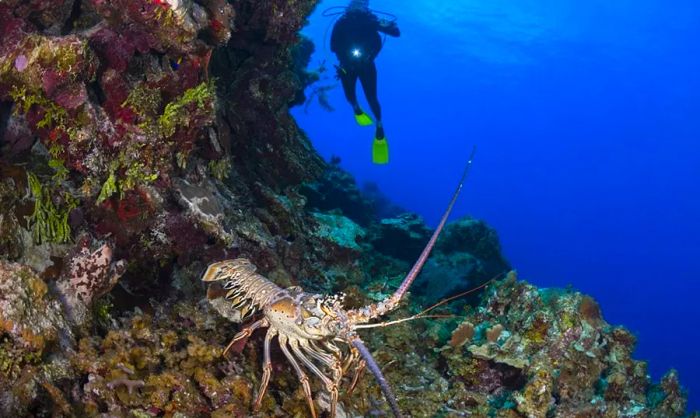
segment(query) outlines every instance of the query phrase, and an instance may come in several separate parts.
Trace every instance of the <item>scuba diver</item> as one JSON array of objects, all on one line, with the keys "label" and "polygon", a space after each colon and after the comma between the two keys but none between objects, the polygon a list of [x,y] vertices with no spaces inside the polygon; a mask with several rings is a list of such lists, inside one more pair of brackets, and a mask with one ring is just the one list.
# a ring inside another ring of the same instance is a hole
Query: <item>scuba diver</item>
[{"label": "scuba diver", "polygon": [[331,51],[336,54],[340,65],[336,66],[346,98],[353,109],[356,121],[361,126],[368,126],[372,124],[372,120],[359,106],[356,93],[356,81],[360,80],[365,96],[376,121],[376,130],[372,149],[373,163],[378,164],[388,164],[388,146],[382,123],[381,109],[377,96],[377,71],[374,61],[383,46],[383,40],[378,32],[395,37],[400,36],[399,28],[394,20],[380,19],[368,9],[368,0],[352,0],[334,26],[331,35]]}]

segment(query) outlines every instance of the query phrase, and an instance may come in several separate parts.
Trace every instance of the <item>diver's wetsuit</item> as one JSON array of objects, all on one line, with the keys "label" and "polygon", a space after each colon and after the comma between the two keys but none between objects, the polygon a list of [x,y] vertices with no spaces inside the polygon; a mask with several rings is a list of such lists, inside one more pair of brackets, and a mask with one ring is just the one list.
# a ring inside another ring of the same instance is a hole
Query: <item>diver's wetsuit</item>
[{"label": "diver's wetsuit", "polygon": [[367,9],[351,8],[335,23],[331,37],[331,51],[335,53],[340,63],[338,74],[346,97],[357,115],[359,109],[356,93],[356,82],[359,78],[371,110],[378,122],[378,128],[381,129],[381,109],[377,96],[377,73],[374,60],[382,48],[382,40],[379,31],[395,37],[400,35],[399,27],[393,22],[380,20]]}]

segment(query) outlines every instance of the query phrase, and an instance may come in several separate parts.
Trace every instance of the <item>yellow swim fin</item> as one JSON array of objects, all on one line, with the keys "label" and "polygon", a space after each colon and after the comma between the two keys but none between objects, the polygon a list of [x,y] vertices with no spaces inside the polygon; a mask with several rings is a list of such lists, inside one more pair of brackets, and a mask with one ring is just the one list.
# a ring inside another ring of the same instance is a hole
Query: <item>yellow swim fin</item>
[{"label": "yellow swim fin", "polygon": [[372,151],[372,160],[374,164],[388,164],[389,160],[389,154],[388,143],[385,137],[380,139],[375,138],[373,142]]},{"label": "yellow swim fin", "polygon": [[373,122],[371,118],[364,112],[363,112],[359,114],[355,114],[355,119],[358,124],[359,125],[365,127],[363,126],[368,126],[372,125]]}]

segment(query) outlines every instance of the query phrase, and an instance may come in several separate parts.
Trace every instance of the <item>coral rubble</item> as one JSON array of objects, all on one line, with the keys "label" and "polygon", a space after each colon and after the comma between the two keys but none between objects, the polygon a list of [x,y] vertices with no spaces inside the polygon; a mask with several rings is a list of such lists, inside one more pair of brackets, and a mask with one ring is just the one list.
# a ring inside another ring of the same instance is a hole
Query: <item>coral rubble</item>
[{"label": "coral rubble", "polygon": [[[247,0],[7,0],[0,2],[0,416],[249,416],[259,377],[261,335],[253,334],[251,343],[222,359],[223,348],[241,326],[222,304],[215,309],[205,302],[199,277],[207,263],[242,255],[276,284],[327,293],[344,292],[349,306],[381,299],[394,290],[429,237],[431,231],[418,216],[391,205],[371,186],[361,192],[353,178],[336,164],[324,164],[287,111],[304,100],[304,89],[319,76],[304,69],[314,46],[297,35],[317,1]],[[635,339],[626,329],[607,325],[594,299],[572,292],[535,288],[510,276],[490,283],[484,292],[439,308],[439,315],[460,317],[441,321],[423,320],[363,332],[397,394],[401,408],[410,416],[589,417],[684,417],[685,396],[675,371],[653,385],[643,363],[631,359]],[[483,222],[468,217],[448,225],[406,304],[393,319],[420,311],[420,306],[486,282],[511,268],[501,254],[496,233]],[[305,416],[308,410],[296,376],[280,353],[273,351],[274,377],[259,416]],[[352,396],[341,394],[340,416],[373,416],[388,413],[378,387],[366,376]],[[319,407],[328,409],[328,396],[314,386]]]}]

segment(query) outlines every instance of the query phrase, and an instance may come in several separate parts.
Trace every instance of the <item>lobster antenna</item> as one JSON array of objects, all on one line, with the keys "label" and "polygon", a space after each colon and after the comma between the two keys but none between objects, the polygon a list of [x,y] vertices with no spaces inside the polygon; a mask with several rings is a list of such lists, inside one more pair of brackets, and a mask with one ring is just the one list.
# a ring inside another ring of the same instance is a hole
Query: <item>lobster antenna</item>
[{"label": "lobster antenna", "polygon": [[457,315],[445,314],[425,315],[421,314],[417,314],[412,316],[390,321],[370,324],[363,324],[354,326],[353,329],[383,328],[389,326],[411,321],[419,319],[446,319],[457,318]]},{"label": "lobster antenna", "polygon": [[474,146],[468,160],[460,181],[447,208],[444,213],[438,225],[432,235],[428,243],[415,263],[399,287],[391,298],[396,304],[404,297],[411,285],[420,272],[428,258],[437,240],[449,217],[458,197],[469,174],[476,151],[476,146]]},{"label": "lobster antenna", "polygon": [[415,315],[416,317],[420,317],[440,306],[441,306],[454,300],[465,296],[484,288],[501,277],[507,273],[505,272],[501,272],[487,281],[478,286],[468,290],[444,299]]},{"label": "lobster antenna", "polygon": [[374,303],[358,309],[353,309],[348,311],[348,319],[350,323],[354,325],[368,322],[373,319],[386,314],[397,308],[401,300],[405,295],[409,288],[420,272],[431,252],[440,234],[446,223],[467,178],[471,168],[476,151],[476,145],[472,150],[461,178],[448,206],[443,215],[437,227],[417,260],[396,291],[388,298],[378,303]]},{"label": "lobster antenna", "polygon": [[383,327],[419,319],[427,319],[431,318],[438,319],[452,318],[459,317],[456,315],[436,314],[432,315],[427,315],[427,313],[441,306],[454,300],[465,296],[484,288],[507,273],[501,272],[487,281],[475,287],[463,292],[454,295],[444,299],[412,316],[390,321],[371,324],[354,325],[353,329],[363,329]]},{"label": "lobster antenna", "polygon": [[396,398],[381,370],[368,349],[360,339],[356,337],[357,338],[352,339],[351,343],[358,351],[366,363],[369,369],[375,377],[377,382],[380,387],[392,410],[392,411],[396,418],[401,418],[403,417],[397,403]]}]

